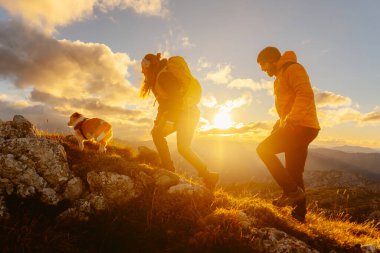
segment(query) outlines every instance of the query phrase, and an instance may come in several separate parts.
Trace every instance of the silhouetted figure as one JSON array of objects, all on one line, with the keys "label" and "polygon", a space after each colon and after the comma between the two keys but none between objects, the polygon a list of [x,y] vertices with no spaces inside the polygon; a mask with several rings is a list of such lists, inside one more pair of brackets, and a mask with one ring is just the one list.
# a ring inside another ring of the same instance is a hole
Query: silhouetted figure
[{"label": "silhouetted figure", "polygon": [[155,122],[151,133],[162,163],[162,167],[170,171],[175,171],[165,136],[177,131],[177,148],[179,153],[197,170],[198,174],[202,177],[205,184],[209,189],[213,190],[219,179],[219,174],[208,171],[206,164],[194,153],[190,147],[195,130],[200,118],[200,112],[197,106],[200,100],[201,94],[201,87],[197,80],[192,76],[187,64],[182,57],[176,56],[166,59],[161,59],[161,55],[148,54],[142,59],[141,66],[145,79],[140,91],[142,97],[147,96],[152,91],[159,105]]},{"label": "silhouetted figure", "polygon": [[[282,55],[276,47],[266,47],[258,54],[257,61],[260,64],[262,71],[266,72],[270,77],[275,76],[274,88],[275,104],[279,119],[274,126],[270,136],[260,143],[257,148],[257,153],[265,164],[273,177],[283,190],[283,194],[272,202],[274,205],[282,207],[288,205],[293,206],[292,216],[299,221],[304,221],[306,213],[306,201],[303,177],[304,168],[308,150],[308,146],[317,136],[320,128],[317,116],[314,95],[307,72],[301,64],[297,63],[296,54],[292,51],[287,51]],[[276,155],[279,153],[285,153],[285,167],[280,161]]]}]

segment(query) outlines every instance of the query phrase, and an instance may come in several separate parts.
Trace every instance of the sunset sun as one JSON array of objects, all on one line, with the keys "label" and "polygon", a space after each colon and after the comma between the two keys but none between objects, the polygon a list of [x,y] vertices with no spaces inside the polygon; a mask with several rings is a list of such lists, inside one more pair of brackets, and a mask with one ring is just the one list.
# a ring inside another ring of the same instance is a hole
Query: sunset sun
[{"label": "sunset sun", "polygon": [[229,112],[223,111],[219,111],[214,117],[214,122],[213,122],[215,127],[221,129],[226,129],[231,127],[233,122],[232,121]]}]

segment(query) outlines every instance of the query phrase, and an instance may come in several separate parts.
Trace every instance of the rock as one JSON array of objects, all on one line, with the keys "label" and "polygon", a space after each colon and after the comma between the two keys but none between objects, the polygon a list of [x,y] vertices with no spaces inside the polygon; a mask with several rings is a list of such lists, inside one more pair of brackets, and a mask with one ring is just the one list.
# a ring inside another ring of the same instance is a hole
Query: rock
[{"label": "rock", "polygon": [[107,201],[103,195],[98,195],[92,193],[88,195],[83,199],[79,199],[75,201],[73,207],[70,208],[61,213],[58,217],[58,219],[68,221],[88,221],[91,214],[97,214],[108,209],[109,207]]},{"label": "rock", "polygon": [[38,137],[39,133],[37,129],[27,120],[22,116],[20,115],[15,115],[13,119],[13,121],[9,121],[0,124],[0,137],[3,139],[24,138],[31,138]]},{"label": "rock", "polygon": [[181,181],[177,184],[173,186],[172,186],[168,189],[168,193],[173,194],[179,193],[182,194],[192,194],[196,192],[201,194],[209,192],[204,186],[193,184],[184,180],[179,180]]},{"label": "rock", "polygon": [[65,184],[72,175],[71,171],[69,169],[65,152],[63,147],[54,141],[42,138],[19,138],[6,140],[0,143],[0,149],[3,153],[0,153],[0,177],[11,179],[10,180],[15,183],[21,183],[35,187],[39,191],[47,185],[51,186],[55,191],[62,191]]},{"label": "rock", "polygon": [[85,190],[85,186],[81,178],[77,177],[75,177],[68,181],[64,194],[65,199],[73,200],[78,199],[82,195]]},{"label": "rock", "polygon": [[11,195],[14,191],[14,186],[10,180],[5,178],[0,178],[0,196],[3,195]]},{"label": "rock", "polygon": [[134,181],[130,177],[111,172],[98,172],[92,171],[87,174],[87,181],[90,187],[91,193],[101,193],[107,200],[108,204],[117,206],[122,205],[126,203],[130,200],[139,196],[142,192],[138,191],[134,186]]},{"label": "rock", "polygon": [[[64,198],[63,193],[69,180],[73,177],[73,173],[69,169],[66,154],[63,147],[56,142],[52,140],[36,137],[29,138],[16,138],[6,139],[0,142],[0,192],[7,195],[14,194],[24,198],[35,196],[39,197],[42,202],[49,205],[55,205]],[[13,124],[18,125],[24,129],[24,125],[29,123],[22,117],[15,117]],[[14,129],[17,134],[19,129]]]},{"label": "rock", "polygon": [[361,248],[362,252],[365,253],[374,253],[378,252],[376,247],[377,246],[373,245],[367,244],[369,245],[362,245]]},{"label": "rock", "polygon": [[59,197],[58,195],[54,189],[50,188],[44,188],[42,191],[41,201],[49,205],[56,205],[61,199],[60,195]]},{"label": "rock", "polygon": [[10,215],[7,208],[5,204],[4,197],[2,196],[0,196],[0,221],[2,220],[9,219],[10,217]]},{"label": "rock", "polygon": [[258,229],[253,227],[252,232],[253,236],[254,234],[254,239],[252,240],[252,244],[257,251],[258,252],[269,252],[273,253],[282,252],[308,253],[317,253],[318,251],[309,247],[306,243],[295,238],[282,231],[280,231],[274,228],[262,228]]},{"label": "rock", "polygon": [[155,181],[156,186],[160,188],[167,189],[172,186],[177,185],[180,181],[180,179],[178,175],[167,170],[163,169],[159,169],[154,171],[153,175],[152,175]]}]

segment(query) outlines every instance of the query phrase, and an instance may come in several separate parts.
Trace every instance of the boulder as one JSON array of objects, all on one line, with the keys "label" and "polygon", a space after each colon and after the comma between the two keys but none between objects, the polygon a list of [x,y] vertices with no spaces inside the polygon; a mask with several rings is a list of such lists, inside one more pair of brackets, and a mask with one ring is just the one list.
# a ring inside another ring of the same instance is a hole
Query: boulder
[{"label": "boulder", "polygon": [[81,178],[77,177],[74,177],[68,181],[64,194],[65,199],[74,200],[75,200],[81,197],[81,195],[85,192],[86,188],[84,183]]},{"label": "boulder", "polygon": [[[55,141],[44,138],[38,137],[38,133],[34,126],[22,116],[16,115],[13,120],[4,123],[0,125],[0,134],[2,138],[0,141],[0,192],[2,196],[7,195],[15,194],[20,197],[39,197],[42,202],[49,205],[55,205],[64,198],[78,197],[79,193],[73,193],[72,184],[68,185],[69,180],[73,178],[73,174],[69,169],[65,150],[60,144]],[[67,195],[62,194],[66,191],[67,186],[69,187]]]},{"label": "boulder", "polygon": [[154,171],[153,175],[152,175],[155,181],[156,186],[162,189],[167,189],[171,187],[172,186],[177,185],[180,181],[180,179],[178,175],[174,173],[164,169],[159,169]]},{"label": "boulder", "polygon": [[178,184],[172,186],[168,189],[168,193],[173,194],[179,194],[177,193],[183,194],[187,194],[187,195],[195,193],[205,194],[209,194],[209,190],[203,186],[196,184],[191,183],[185,180],[181,179]]},{"label": "boulder", "polygon": [[142,192],[136,189],[134,182],[131,178],[125,175],[121,175],[113,172],[103,172],[105,171],[98,172],[92,171],[87,174],[87,181],[89,185],[91,192],[103,195],[111,206],[117,206],[126,204],[130,200],[139,196]]},{"label": "boulder", "polygon": [[7,208],[5,204],[4,197],[2,196],[0,196],[0,220],[9,219],[10,217],[10,215]]},{"label": "boulder", "polygon": [[278,230],[274,228],[252,228],[252,233],[254,237],[253,238],[252,243],[257,252],[269,252],[273,253],[282,252],[307,253],[317,253],[318,251],[309,247],[307,244],[293,237],[282,231]]},{"label": "boulder", "polygon": [[22,116],[20,115],[15,115],[13,119],[13,121],[1,122],[0,125],[0,138],[4,139],[25,138],[31,138],[38,137],[39,133],[37,129],[35,128],[33,124],[32,124]]}]

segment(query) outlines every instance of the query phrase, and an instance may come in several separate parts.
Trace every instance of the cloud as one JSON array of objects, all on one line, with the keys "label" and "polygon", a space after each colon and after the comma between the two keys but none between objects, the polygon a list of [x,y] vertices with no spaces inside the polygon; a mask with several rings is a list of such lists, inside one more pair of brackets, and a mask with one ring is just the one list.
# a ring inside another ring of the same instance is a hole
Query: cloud
[{"label": "cloud", "polygon": [[347,106],[351,105],[352,101],[349,97],[342,96],[329,91],[325,91],[321,92],[317,88],[313,88],[315,96],[315,100],[317,107],[334,107]]},{"label": "cloud", "polygon": [[[35,121],[49,119],[49,124],[43,127],[47,129],[54,130],[58,124],[65,129],[67,117],[76,110],[90,117],[101,117],[115,125],[115,137],[118,132],[124,139],[140,137],[149,132],[153,119],[153,113],[151,99],[143,100],[138,99],[138,91],[136,87],[132,86],[128,80],[130,68],[135,66],[135,61],[131,60],[127,54],[114,52],[104,44],[90,43],[84,43],[79,41],[57,40],[45,34],[15,22],[2,22],[0,26],[0,76],[17,89],[26,91],[27,100],[19,100],[10,97],[6,94],[2,95],[0,100],[4,105],[0,115],[13,117],[9,114],[22,114]],[[52,127],[52,121],[59,122]]]},{"label": "cloud", "polygon": [[213,108],[217,105],[217,101],[215,97],[210,95],[206,95],[208,96],[202,96],[200,104],[205,107],[209,108]]},{"label": "cloud", "polygon": [[42,0],[0,0],[0,6],[7,10],[10,15],[19,17],[26,23],[34,27],[36,27],[47,33],[51,33],[54,32],[56,27],[63,26],[67,26],[68,24],[88,18],[92,16],[94,9],[98,9],[104,12],[117,8],[122,9],[132,8],[137,13],[147,15],[164,16],[167,12],[165,0],[66,0],[62,1]]},{"label": "cloud", "polygon": [[262,79],[261,78],[260,82],[257,82],[251,79],[234,79],[226,86],[229,88],[235,88],[240,89],[245,88],[253,90],[251,91],[267,90],[268,92],[272,92],[273,90],[273,82]]},{"label": "cloud", "polygon": [[206,76],[205,80],[209,80],[217,84],[226,84],[232,79],[231,74],[231,67],[230,65],[226,65],[222,67],[219,63],[217,66],[218,70],[216,71],[209,72]]},{"label": "cloud", "polygon": [[96,6],[98,6],[102,11],[107,12],[108,10],[117,8],[124,9],[132,8],[136,13],[147,15],[158,16],[162,16],[166,15],[168,11],[166,8],[166,1],[164,0],[98,0]]},{"label": "cloud", "polygon": [[189,37],[182,37],[181,40],[183,48],[191,48],[195,47],[195,44],[191,43]]},{"label": "cloud", "polygon": [[350,122],[355,123],[359,126],[362,126],[370,124],[376,124],[380,123],[380,111],[373,111],[366,113],[362,113],[359,111],[350,107],[343,107],[345,108],[333,109],[320,108],[318,111],[318,116],[321,123],[322,127],[333,127],[337,125]]},{"label": "cloud", "polygon": [[252,122],[247,124],[238,126],[239,127],[233,127],[225,129],[214,128],[210,129],[205,128],[200,130],[200,134],[207,135],[227,135],[248,134],[256,134],[260,132],[264,132],[266,133],[270,130],[272,129],[273,122]]},{"label": "cloud", "polygon": [[198,59],[197,66],[197,71],[202,71],[200,70],[206,69],[211,67],[211,64],[209,62],[208,63],[204,57],[202,57]]},{"label": "cloud", "polygon": [[374,112],[365,113],[367,114],[362,115],[361,120],[363,122],[380,122],[380,112],[378,111],[372,111]]},{"label": "cloud", "polygon": [[21,24],[13,22],[0,23],[0,56],[2,60],[0,64],[0,75],[9,79],[19,88],[25,88],[30,87],[36,90],[58,97],[70,99],[99,98],[106,104],[116,106],[121,106],[128,100],[137,99],[137,89],[130,84],[125,78],[129,76],[128,68],[136,63],[126,54],[112,52],[110,48],[103,44],[91,43],[85,43],[78,41],[56,40]]},{"label": "cloud", "polygon": [[228,100],[222,104],[218,105],[217,107],[222,111],[230,112],[231,111],[234,109],[247,105],[249,105],[252,101],[252,95],[249,93],[244,93],[241,97],[235,98],[237,99]]}]

